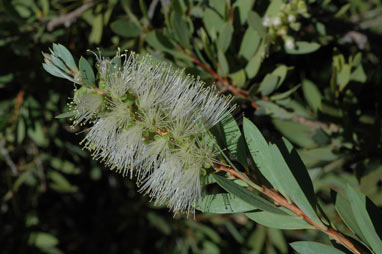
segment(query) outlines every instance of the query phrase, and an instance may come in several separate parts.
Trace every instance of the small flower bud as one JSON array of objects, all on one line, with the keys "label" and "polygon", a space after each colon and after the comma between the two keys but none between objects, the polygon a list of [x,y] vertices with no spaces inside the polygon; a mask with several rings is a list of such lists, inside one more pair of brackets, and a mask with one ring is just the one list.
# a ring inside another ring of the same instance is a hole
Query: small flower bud
[{"label": "small flower bud", "polygon": [[285,40],[285,44],[286,48],[290,49],[294,49],[295,47],[295,43],[293,38],[291,37],[287,37]]},{"label": "small flower bud", "polygon": [[279,16],[275,16],[272,20],[272,24],[273,26],[277,26],[281,25],[281,18]]},{"label": "small flower bud", "polygon": [[271,20],[269,16],[264,16],[262,23],[264,27],[269,27],[271,24]]}]

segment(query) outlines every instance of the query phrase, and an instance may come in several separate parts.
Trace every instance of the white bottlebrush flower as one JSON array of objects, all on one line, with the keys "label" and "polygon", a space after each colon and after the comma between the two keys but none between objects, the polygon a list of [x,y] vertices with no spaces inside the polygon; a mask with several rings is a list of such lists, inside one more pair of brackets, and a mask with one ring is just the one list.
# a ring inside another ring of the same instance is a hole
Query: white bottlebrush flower
[{"label": "white bottlebrush flower", "polygon": [[70,107],[74,114],[73,119],[73,124],[76,125],[81,124],[85,124],[90,120],[92,119],[99,109],[103,102],[103,98],[99,94],[93,93],[89,93],[86,91],[80,89],[75,93],[72,103],[71,101]]},{"label": "white bottlebrush flower", "polygon": [[91,151],[93,157],[105,163],[108,167],[131,177],[135,176],[142,192],[148,194],[157,204],[165,204],[175,213],[192,212],[201,198],[200,173],[213,164],[215,154],[207,139],[206,131],[215,125],[234,109],[230,105],[233,98],[218,95],[215,87],[209,88],[201,81],[189,75],[164,63],[159,64],[155,62],[148,56],[142,56],[131,54],[127,56],[118,52],[115,58],[110,60],[97,56],[97,66],[99,74],[98,88],[83,87],[85,93],[76,95],[73,101],[77,114],[74,118],[74,122],[92,123],[82,143],[85,148]]}]

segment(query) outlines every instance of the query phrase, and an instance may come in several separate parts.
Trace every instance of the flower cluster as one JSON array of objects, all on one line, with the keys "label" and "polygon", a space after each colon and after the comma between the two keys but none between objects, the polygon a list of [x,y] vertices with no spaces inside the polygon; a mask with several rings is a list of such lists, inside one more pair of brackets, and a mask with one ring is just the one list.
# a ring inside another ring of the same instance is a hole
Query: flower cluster
[{"label": "flower cluster", "polygon": [[[75,90],[75,94],[70,106],[73,121],[73,125],[90,125],[82,144],[87,149],[91,151],[93,157],[101,161],[113,170],[120,172],[124,175],[135,176],[137,184],[142,192],[149,195],[159,204],[166,204],[175,214],[179,212],[189,212],[193,210],[201,196],[200,176],[203,170],[213,165],[216,154],[210,141],[205,132],[221,120],[232,110],[230,97],[225,97],[217,94],[214,87],[206,87],[204,83],[167,64],[154,62],[149,56],[141,56],[134,54],[127,55],[118,53],[113,59],[107,59],[97,56],[98,85],[85,85],[85,77],[76,83],[84,85],[80,88]],[[56,63],[52,62],[52,57],[58,57],[56,51],[51,51],[51,55],[45,54],[45,69],[55,76],[52,69],[57,68],[65,73],[76,72],[75,68],[64,67],[65,71]],[[60,45],[55,45],[57,50]]]},{"label": "flower cluster", "polygon": [[293,37],[290,33],[290,30],[299,31],[301,26],[301,22],[298,22],[298,17],[301,16],[307,18],[311,15],[307,12],[307,8],[306,4],[304,0],[292,0],[287,4],[283,4],[280,9],[280,11],[277,15],[272,17],[268,16],[264,16],[263,21],[263,25],[269,29],[269,33],[275,38],[280,37],[284,42],[286,48],[291,49],[295,49],[295,41]]}]

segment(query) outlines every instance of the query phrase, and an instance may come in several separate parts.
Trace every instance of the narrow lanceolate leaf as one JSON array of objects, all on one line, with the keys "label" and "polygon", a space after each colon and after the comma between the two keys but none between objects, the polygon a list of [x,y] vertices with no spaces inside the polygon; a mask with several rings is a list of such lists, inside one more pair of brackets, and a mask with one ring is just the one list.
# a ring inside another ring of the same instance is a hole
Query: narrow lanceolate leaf
[{"label": "narrow lanceolate leaf", "polygon": [[265,226],[275,228],[288,230],[301,229],[313,229],[313,226],[308,223],[301,218],[296,216],[277,214],[271,212],[265,211],[258,211],[254,212],[249,212],[245,213],[246,216],[252,220],[256,222]]},{"label": "narrow lanceolate leaf", "polygon": [[224,177],[216,174],[214,174],[214,177],[219,185],[228,192],[233,194],[256,208],[278,214],[286,214],[286,213],[282,211],[275,206],[267,200],[256,194],[255,195],[255,191],[250,191],[244,187],[243,187]]},{"label": "narrow lanceolate leaf", "polygon": [[91,86],[95,86],[95,76],[93,70],[91,66],[85,58],[81,57],[79,63],[79,67],[82,79],[85,83],[86,85]]},{"label": "narrow lanceolate leaf", "polygon": [[67,112],[60,114],[54,117],[58,119],[65,118],[73,117],[75,114],[75,112],[74,111],[71,111]]},{"label": "narrow lanceolate leaf", "polygon": [[226,146],[230,152],[243,166],[247,168],[248,167],[244,139],[239,127],[234,119],[231,114],[228,114],[221,122],[225,140]]},{"label": "narrow lanceolate leaf", "polygon": [[257,128],[251,121],[245,118],[243,124],[245,139],[252,157],[256,165],[260,171],[269,182],[286,197],[290,196],[297,206],[304,211],[309,218],[322,227],[326,228],[321,222],[314,209],[316,202],[312,184],[305,168],[305,172],[301,171],[302,166],[298,163],[292,164],[292,155],[293,157],[295,152],[290,146],[284,145],[283,153],[284,157],[288,156],[287,161],[284,161],[283,157],[279,150],[276,146],[269,146],[259,130]]},{"label": "narrow lanceolate leaf", "polygon": [[182,46],[186,48],[190,48],[190,44],[189,42],[191,35],[189,28],[183,16],[176,12],[174,12],[174,13],[172,16],[172,26],[174,30],[176,36],[179,42]]},{"label": "narrow lanceolate leaf", "polygon": [[127,38],[131,38],[138,37],[141,33],[142,32],[140,27],[135,23],[130,21],[131,20],[123,19],[119,19],[112,23],[111,26],[112,31],[119,35]]},{"label": "narrow lanceolate leaf", "polygon": [[258,34],[262,37],[264,36],[266,32],[266,28],[264,27],[262,23],[262,19],[257,13],[253,11],[249,11],[248,14],[248,22],[251,28],[252,27],[256,32],[257,30]]},{"label": "narrow lanceolate leaf", "polygon": [[276,88],[279,80],[279,77],[275,75],[271,74],[267,74],[261,83],[260,82],[259,90],[263,96],[267,96],[273,92]]},{"label": "narrow lanceolate leaf", "polygon": [[229,73],[229,65],[224,53],[222,52],[224,51],[218,50],[218,59],[219,63],[218,64],[223,73],[224,77],[225,76]]},{"label": "narrow lanceolate leaf", "polygon": [[203,197],[199,206],[198,209],[204,212],[223,214],[236,213],[246,212],[251,211],[257,209],[257,208],[246,202],[234,195],[229,193],[221,193],[215,194],[207,195]]},{"label": "narrow lanceolate leaf", "polygon": [[277,178],[275,175],[273,160],[271,151],[266,141],[256,126],[248,119],[244,117],[243,122],[243,127],[245,139],[246,142],[253,160],[260,171],[263,175],[276,189],[280,189],[281,184],[279,183]]},{"label": "narrow lanceolate leaf", "polygon": [[318,88],[314,83],[309,80],[305,79],[302,83],[302,88],[304,96],[309,105],[315,113],[318,111],[321,105],[322,96],[321,93]]},{"label": "narrow lanceolate leaf", "polygon": [[68,49],[62,45],[60,44],[53,44],[53,49],[57,56],[59,56],[64,61],[67,66],[74,70],[77,69],[77,66],[72,55]]},{"label": "narrow lanceolate leaf", "polygon": [[296,43],[296,47],[292,49],[285,47],[285,51],[289,54],[306,54],[311,53],[319,49],[320,48],[320,44],[313,42],[297,41]]},{"label": "narrow lanceolate leaf", "polygon": [[338,213],[346,225],[355,235],[357,237],[363,242],[367,245],[367,241],[360,228],[353,214],[349,200],[343,195],[338,193],[335,197],[335,207]]},{"label": "narrow lanceolate leaf", "polygon": [[274,158],[277,165],[274,169],[276,177],[282,188],[297,206],[311,219],[318,225],[323,228],[327,228],[325,226],[321,221],[316,212],[316,206],[317,202],[314,191],[312,182],[305,166],[293,146],[285,139],[281,141],[276,145],[271,146],[271,150]]},{"label": "narrow lanceolate leaf", "polygon": [[307,241],[297,241],[299,242],[294,242],[290,244],[293,249],[297,251],[297,253],[302,254],[345,254],[345,253],[337,249],[327,245],[315,242]]},{"label": "narrow lanceolate leaf", "polygon": [[259,44],[260,44],[261,38],[258,34],[252,27],[248,27],[245,33],[241,42],[241,44],[238,55],[241,57],[245,58],[246,60],[250,60],[258,48]]},{"label": "narrow lanceolate leaf", "polygon": [[373,250],[377,254],[382,254],[382,241],[378,233],[382,234],[381,233],[381,229],[382,227],[380,221],[382,217],[378,208],[373,205],[370,200],[368,200],[366,196],[360,192],[356,190],[349,185],[347,185],[346,191],[354,217],[362,233],[369,245]]},{"label": "narrow lanceolate leaf", "polygon": [[220,31],[217,43],[218,48],[224,53],[225,53],[228,48],[229,48],[234,30],[233,26],[229,23],[225,23]]},{"label": "narrow lanceolate leaf", "polygon": [[45,71],[46,71],[52,75],[57,77],[66,79],[72,82],[74,82],[74,79],[63,71],[56,67],[55,66],[44,63],[43,62],[43,67]]}]

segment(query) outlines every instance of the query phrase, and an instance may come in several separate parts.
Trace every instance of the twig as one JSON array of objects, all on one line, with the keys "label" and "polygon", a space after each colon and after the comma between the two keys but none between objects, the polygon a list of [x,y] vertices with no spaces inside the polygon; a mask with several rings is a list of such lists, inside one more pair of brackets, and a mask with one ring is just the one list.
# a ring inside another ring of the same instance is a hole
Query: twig
[{"label": "twig", "polygon": [[294,116],[292,119],[293,121],[301,124],[312,128],[315,129],[329,130],[334,132],[338,132],[339,131],[339,127],[337,125],[333,124],[328,125],[328,124],[320,122],[307,119],[301,116]]},{"label": "twig", "polygon": [[24,91],[22,90],[20,90],[17,95],[16,97],[14,113],[9,121],[11,123],[13,123],[17,118],[19,114],[21,105],[22,105],[24,98]]},{"label": "twig", "polygon": [[[262,188],[261,192],[265,195],[273,200],[276,204],[284,207],[288,209],[297,215],[310,224],[316,229],[326,234],[334,239],[337,243],[342,245],[356,254],[361,254],[362,250],[353,244],[349,239],[344,236],[339,232],[330,227],[324,228],[317,224],[313,221],[298,207],[295,204],[288,202],[288,200],[275,190],[270,189],[262,184]],[[218,164],[215,164],[215,169],[220,171],[224,171],[228,173],[232,176],[245,182],[249,184],[247,179],[234,170],[233,168]]]},{"label": "twig", "polygon": [[193,62],[201,67],[208,72],[217,80],[223,85],[223,88],[229,91],[233,94],[245,100],[249,101],[254,108],[258,109],[259,107],[258,105],[253,102],[249,97],[248,99],[248,92],[244,90],[240,89],[233,85],[231,85],[226,77],[222,77],[217,74],[213,69],[207,66],[203,63],[190,52],[186,50],[179,46],[177,46],[178,50],[190,57]]},{"label": "twig", "polygon": [[[226,77],[222,77],[216,73],[213,69],[207,66],[203,63],[189,51],[188,51],[177,45],[178,50],[190,57],[193,62],[201,67],[213,76],[214,79],[218,80],[221,85],[223,90],[230,92],[236,96],[249,102],[251,106],[256,110],[260,109],[260,106],[254,102],[255,101],[248,96],[248,91],[237,88],[234,84],[230,84],[230,83]],[[301,116],[294,116],[291,120],[299,123],[316,129],[320,128],[323,130],[330,130],[336,132],[339,130],[339,127],[333,124],[328,125],[325,123],[309,120]]]},{"label": "twig", "polygon": [[372,20],[366,21],[361,23],[360,26],[361,29],[367,29],[371,27],[381,25],[382,23],[382,17],[378,17]]},{"label": "twig", "polygon": [[47,31],[52,31],[55,27],[63,25],[66,27],[68,27],[79,17],[88,9],[93,6],[94,2],[95,1],[87,1],[81,6],[73,11],[66,14],[63,14],[58,17],[55,18],[48,22],[47,27]]},{"label": "twig", "polygon": [[4,157],[6,163],[10,168],[13,176],[17,176],[18,174],[18,170],[16,165],[12,160],[7,150],[4,146],[4,142],[1,138],[0,141],[0,150]]},{"label": "twig", "polygon": [[34,144],[32,144],[32,151],[34,155],[34,162],[38,170],[38,172],[41,182],[41,189],[44,193],[46,190],[46,182],[44,168],[42,164],[37,146]]}]

